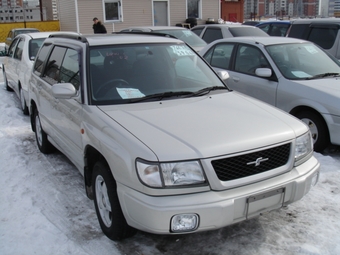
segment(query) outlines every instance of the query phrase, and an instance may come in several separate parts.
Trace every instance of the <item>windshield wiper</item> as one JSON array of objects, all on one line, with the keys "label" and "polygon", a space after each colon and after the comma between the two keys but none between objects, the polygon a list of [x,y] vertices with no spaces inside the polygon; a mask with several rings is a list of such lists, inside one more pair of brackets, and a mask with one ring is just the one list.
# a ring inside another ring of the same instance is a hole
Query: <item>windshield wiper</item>
[{"label": "windshield wiper", "polygon": [[224,86],[213,86],[211,87],[207,87],[192,93],[185,97],[198,96],[200,96],[205,95],[211,92],[211,91],[220,90],[228,90],[230,89]]},{"label": "windshield wiper", "polygon": [[333,76],[333,77],[338,76],[340,76],[340,73],[322,73],[324,74],[319,74],[311,77],[307,77],[306,80],[316,79],[321,78]]},{"label": "windshield wiper", "polygon": [[162,100],[163,98],[170,97],[175,97],[188,95],[193,94],[193,92],[187,91],[178,91],[176,92],[170,91],[166,92],[165,92],[148,95],[144,97],[132,99],[128,102],[132,103],[144,101],[152,99]]}]

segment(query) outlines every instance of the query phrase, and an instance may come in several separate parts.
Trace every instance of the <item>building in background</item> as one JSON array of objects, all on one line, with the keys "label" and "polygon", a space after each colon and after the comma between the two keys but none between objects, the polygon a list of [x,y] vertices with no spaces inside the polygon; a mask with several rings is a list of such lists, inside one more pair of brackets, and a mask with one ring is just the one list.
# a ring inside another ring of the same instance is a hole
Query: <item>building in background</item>
[{"label": "building in background", "polygon": [[42,9],[39,5],[39,1],[21,0],[0,0],[0,23],[11,22],[41,21],[42,18],[44,21],[49,20],[57,20],[58,18],[57,4],[57,0],[42,0]]}]

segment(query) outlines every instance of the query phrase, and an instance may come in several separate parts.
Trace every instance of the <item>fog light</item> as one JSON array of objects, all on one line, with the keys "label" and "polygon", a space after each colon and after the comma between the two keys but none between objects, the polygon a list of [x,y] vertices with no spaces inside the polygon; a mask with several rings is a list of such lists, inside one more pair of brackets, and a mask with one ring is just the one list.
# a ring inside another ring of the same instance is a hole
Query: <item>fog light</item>
[{"label": "fog light", "polygon": [[317,184],[319,177],[319,172],[315,173],[312,179],[311,186],[315,186]]},{"label": "fog light", "polygon": [[180,214],[178,215],[174,215],[171,220],[171,232],[185,232],[197,230],[199,222],[199,218],[197,214]]}]

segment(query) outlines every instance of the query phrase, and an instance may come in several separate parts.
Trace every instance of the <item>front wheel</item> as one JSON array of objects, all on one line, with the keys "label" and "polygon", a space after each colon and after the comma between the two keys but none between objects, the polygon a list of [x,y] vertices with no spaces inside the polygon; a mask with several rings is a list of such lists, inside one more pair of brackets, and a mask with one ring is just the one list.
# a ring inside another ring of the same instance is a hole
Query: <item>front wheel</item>
[{"label": "front wheel", "polygon": [[304,122],[309,128],[311,132],[314,143],[314,150],[317,152],[321,152],[329,145],[330,141],[329,134],[327,126],[325,122],[319,114],[309,111],[304,111],[294,115],[298,118]]},{"label": "front wheel", "polygon": [[94,199],[95,207],[98,219],[102,230],[106,236],[112,240],[120,240],[131,236],[135,234],[136,230],[128,225],[123,214],[119,201],[117,193],[117,186],[115,181],[108,166],[104,163],[99,161],[94,166],[92,180],[92,187],[94,195]]}]

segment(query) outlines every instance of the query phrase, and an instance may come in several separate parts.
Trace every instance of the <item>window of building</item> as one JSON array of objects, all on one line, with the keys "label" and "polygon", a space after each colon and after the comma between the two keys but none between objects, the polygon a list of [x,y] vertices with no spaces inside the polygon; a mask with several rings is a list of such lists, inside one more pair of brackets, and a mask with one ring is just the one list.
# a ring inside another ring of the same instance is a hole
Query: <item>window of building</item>
[{"label": "window of building", "polygon": [[103,0],[104,19],[104,22],[112,22],[123,21],[122,6],[122,0],[121,1],[113,0]]},{"label": "window of building", "polygon": [[187,17],[190,18],[201,18],[202,16],[201,12],[202,8],[202,1],[200,0],[187,0]]}]

